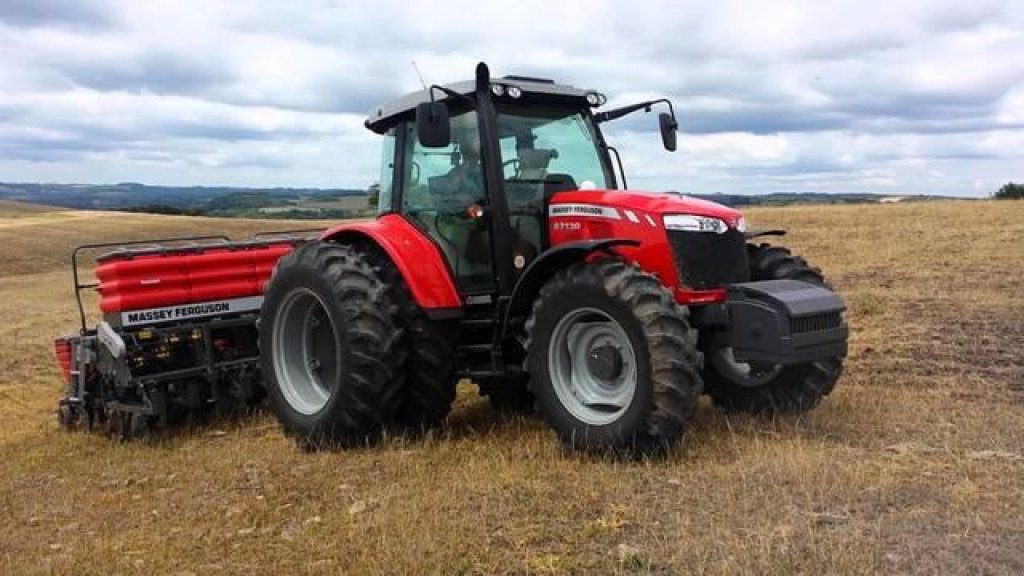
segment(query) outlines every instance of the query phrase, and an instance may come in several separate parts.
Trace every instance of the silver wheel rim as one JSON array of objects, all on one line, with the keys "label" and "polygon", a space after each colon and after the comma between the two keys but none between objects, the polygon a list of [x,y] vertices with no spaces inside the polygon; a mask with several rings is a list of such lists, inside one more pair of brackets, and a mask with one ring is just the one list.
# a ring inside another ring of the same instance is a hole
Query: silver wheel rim
[{"label": "silver wheel rim", "polygon": [[730,346],[716,351],[712,358],[715,367],[719,373],[735,384],[745,387],[755,387],[764,385],[776,377],[783,367],[778,364],[740,362],[735,359],[734,351]]},{"label": "silver wheel rim", "polygon": [[[549,345],[548,366],[551,383],[560,402],[575,418],[589,425],[598,426],[613,423],[621,417],[629,407],[635,395],[637,384],[637,368],[636,355],[628,337],[621,325],[606,313],[594,308],[579,308],[563,316],[554,328]],[[611,355],[617,355],[621,363],[615,368],[605,369]]]},{"label": "silver wheel rim", "polygon": [[318,295],[306,288],[295,288],[284,297],[274,319],[273,341],[272,348],[275,375],[279,388],[288,404],[297,412],[308,415],[320,412],[328,402],[339,376],[339,349],[331,321],[323,302]]}]

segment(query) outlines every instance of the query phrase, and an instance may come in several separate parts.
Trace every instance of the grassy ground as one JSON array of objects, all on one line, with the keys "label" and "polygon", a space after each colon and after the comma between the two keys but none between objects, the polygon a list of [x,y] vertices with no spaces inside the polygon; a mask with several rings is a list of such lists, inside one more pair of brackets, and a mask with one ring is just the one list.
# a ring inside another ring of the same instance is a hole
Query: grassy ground
[{"label": "grassy ground", "polygon": [[377,448],[304,454],[283,438],[269,416],[190,431],[154,445],[114,444],[99,436],[60,433],[52,413],[62,387],[51,349],[52,337],[76,328],[65,255],[73,242],[205,231],[241,233],[273,223],[37,210],[0,203],[0,536],[0,573],[148,574],[269,573],[705,573],[714,574],[1023,573],[1024,569],[1024,279],[1024,202],[952,202],[905,205],[760,209],[747,214],[753,227],[789,227],[785,242],[823,268],[850,305],[851,351],[840,386],[821,408],[803,417],[774,420],[722,415],[703,404],[686,439],[663,461],[628,463],[563,454],[545,425],[530,419],[500,418],[465,384],[447,427],[422,440],[391,439]]}]

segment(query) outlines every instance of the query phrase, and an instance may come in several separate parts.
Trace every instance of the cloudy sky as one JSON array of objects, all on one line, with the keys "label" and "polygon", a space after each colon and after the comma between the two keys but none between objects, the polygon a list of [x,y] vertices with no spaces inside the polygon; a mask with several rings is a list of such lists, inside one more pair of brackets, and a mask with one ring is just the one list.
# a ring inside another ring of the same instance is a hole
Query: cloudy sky
[{"label": "cloudy sky", "polygon": [[631,117],[606,127],[609,139],[621,150],[632,187],[703,192],[811,191],[987,195],[1009,180],[1024,181],[1024,3],[1018,0],[746,2],[484,1],[201,1],[0,0],[0,180],[99,183],[127,181],[191,185],[363,187],[376,180],[380,141],[361,124],[372,105],[419,87],[412,60],[432,84],[468,79],[477,61],[488,61],[494,74],[538,75],[605,92],[615,106],[655,95],[674,100],[683,132],[675,155],[660,150],[654,115]]}]

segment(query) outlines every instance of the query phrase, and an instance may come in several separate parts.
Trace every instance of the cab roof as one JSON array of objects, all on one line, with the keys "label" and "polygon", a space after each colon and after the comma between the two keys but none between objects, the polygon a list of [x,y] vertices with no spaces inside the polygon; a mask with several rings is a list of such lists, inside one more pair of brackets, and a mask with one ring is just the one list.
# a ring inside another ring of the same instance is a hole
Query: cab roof
[{"label": "cab roof", "polygon": [[[553,80],[520,76],[508,76],[491,80],[491,84],[502,84],[507,92],[508,86],[516,86],[522,91],[523,97],[538,96],[558,100],[577,100],[584,106],[590,106],[586,99],[587,94],[597,93],[593,90],[586,90],[563,84],[557,84]],[[424,89],[406,95],[377,107],[371,111],[365,122],[366,127],[375,132],[383,134],[404,116],[414,111],[417,105],[431,100],[429,90]],[[476,85],[474,81],[463,81],[442,86],[456,94],[469,95],[475,93]],[[451,98],[439,90],[434,90],[434,100],[445,100]]]}]

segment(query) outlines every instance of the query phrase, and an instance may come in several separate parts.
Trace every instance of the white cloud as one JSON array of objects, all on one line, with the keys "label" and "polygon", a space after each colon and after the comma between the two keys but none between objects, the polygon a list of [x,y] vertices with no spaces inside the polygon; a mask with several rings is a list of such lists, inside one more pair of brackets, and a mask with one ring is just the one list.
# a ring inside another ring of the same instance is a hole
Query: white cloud
[{"label": "white cloud", "polygon": [[378,140],[362,127],[363,115],[372,105],[418,87],[413,59],[431,83],[468,79],[477,60],[487,60],[495,72],[540,75],[607,92],[615,105],[663,95],[674,100],[684,132],[675,156],[660,151],[653,116],[630,117],[608,127],[609,137],[622,152],[632,186],[705,192],[828,191],[926,192],[982,195],[1020,174],[1024,153],[1024,5],[997,1],[819,2],[721,2],[711,6],[663,1],[638,3],[527,0],[516,3],[378,1],[372,4],[335,1],[252,2],[200,1],[59,3],[0,3],[0,176],[0,180],[81,181],[137,180],[151,183],[323,186],[363,186],[377,178]]}]

